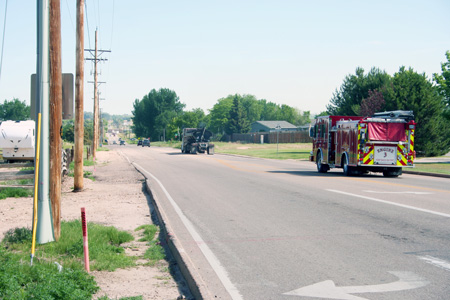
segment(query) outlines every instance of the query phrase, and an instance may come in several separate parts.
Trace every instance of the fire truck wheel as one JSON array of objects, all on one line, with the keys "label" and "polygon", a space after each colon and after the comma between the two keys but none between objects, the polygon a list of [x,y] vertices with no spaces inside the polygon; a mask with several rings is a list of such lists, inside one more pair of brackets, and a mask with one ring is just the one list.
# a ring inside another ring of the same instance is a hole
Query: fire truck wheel
[{"label": "fire truck wheel", "polygon": [[342,166],[344,175],[346,176],[350,176],[352,172],[351,171],[351,167],[348,166],[348,162],[347,157],[346,155],[343,155],[342,162]]},{"label": "fire truck wheel", "polygon": [[317,164],[317,169],[319,173],[326,173],[328,170],[328,165],[322,163],[322,153],[319,151],[317,155],[316,166]]}]

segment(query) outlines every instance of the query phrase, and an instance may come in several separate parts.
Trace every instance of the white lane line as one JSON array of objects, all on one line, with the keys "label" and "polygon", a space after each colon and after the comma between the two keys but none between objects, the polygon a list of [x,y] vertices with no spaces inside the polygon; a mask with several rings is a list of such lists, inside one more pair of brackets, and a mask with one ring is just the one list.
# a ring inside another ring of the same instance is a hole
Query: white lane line
[{"label": "white lane line", "polygon": [[374,193],[383,194],[408,194],[425,195],[429,195],[434,193],[428,192],[418,192],[408,191],[394,192],[384,191],[380,191],[364,190],[364,192]]},{"label": "white lane line", "polygon": [[176,212],[191,235],[214,270],[227,291],[233,299],[237,300],[241,300],[243,299],[238,290],[231,281],[226,271],[218,259],[211,250],[206,244],[198,233],[193,225],[190,221],[184,214],[181,209],[173,199],[160,181],[152,174],[139,165],[134,163],[137,167],[147,174],[157,182],[163,191]]},{"label": "white lane line", "polygon": [[428,263],[432,265],[436,266],[443,269],[447,271],[450,271],[450,262],[443,260],[427,255],[428,256],[418,256],[419,259],[423,260]]},{"label": "white lane line", "polygon": [[450,214],[442,213],[416,207],[397,203],[383,200],[375,198],[365,196],[351,193],[349,193],[337,190],[329,189],[325,189],[328,191],[341,194],[360,198],[373,201],[396,206],[409,209],[432,214],[445,217],[450,218]]}]

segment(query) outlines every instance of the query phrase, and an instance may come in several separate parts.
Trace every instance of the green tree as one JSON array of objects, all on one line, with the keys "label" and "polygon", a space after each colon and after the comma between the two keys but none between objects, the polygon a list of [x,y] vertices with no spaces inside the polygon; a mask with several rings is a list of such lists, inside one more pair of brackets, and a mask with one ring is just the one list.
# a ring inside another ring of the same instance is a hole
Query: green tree
[{"label": "green tree", "polygon": [[250,123],[247,118],[245,110],[244,110],[240,101],[240,97],[236,94],[233,99],[233,105],[230,111],[229,116],[229,120],[226,127],[226,134],[239,133],[247,133],[250,129]]},{"label": "green tree", "polygon": [[162,88],[157,91],[155,89],[151,90],[149,94],[145,95],[142,100],[136,99],[133,105],[133,115],[132,119],[134,124],[134,131],[137,136],[149,137],[153,140],[159,140],[166,132],[170,123],[177,117],[182,114],[185,105],[179,102],[179,98],[174,91]]},{"label": "green tree", "polygon": [[363,99],[361,103],[360,115],[366,117],[371,116],[376,112],[377,112],[381,111],[383,107],[385,107],[386,102],[382,93],[378,90],[369,90],[369,94],[368,97]]},{"label": "green tree", "polygon": [[445,117],[450,120],[450,51],[447,51],[446,54],[447,62],[441,63],[441,66],[442,74],[436,74],[436,73],[433,75],[434,79],[437,84],[437,87],[440,94],[443,98],[444,109],[444,113],[443,111]]},{"label": "green tree", "polygon": [[[63,120],[62,137],[65,141],[73,143],[74,141],[74,120]],[[93,121],[88,119],[84,121],[84,135],[83,142],[86,146],[92,144],[93,136]]]},{"label": "green tree", "polygon": [[387,110],[410,110],[414,111],[415,121],[417,124],[415,136],[415,149],[419,155],[430,156],[442,155],[446,153],[450,150],[450,124],[444,118],[442,114],[444,107],[442,100],[438,90],[427,78],[425,74],[418,74],[412,68],[406,69],[405,67],[401,67],[398,72],[394,74],[392,86],[388,91],[388,95],[386,98],[386,106]]},{"label": "green tree", "polygon": [[17,121],[26,120],[30,119],[30,106],[26,105],[25,101],[20,101],[19,99],[15,98],[11,101],[5,100],[2,105],[1,103],[0,106],[0,120],[12,120]]},{"label": "green tree", "polygon": [[260,100],[263,106],[263,109],[261,115],[261,119],[259,120],[267,121],[280,120],[280,107],[276,104],[272,102],[267,102],[267,100],[263,99],[261,100]]},{"label": "green tree", "polygon": [[215,133],[224,134],[226,126],[229,120],[230,111],[233,104],[233,100],[232,96],[227,96],[229,97],[219,99],[212,109],[209,110],[210,122],[210,127],[209,125],[210,131]]},{"label": "green tree", "polygon": [[389,86],[392,78],[386,72],[376,68],[372,68],[366,76],[364,73],[364,68],[357,67],[355,75],[347,75],[339,90],[334,92],[329,105],[327,105],[327,111],[333,115],[360,115],[360,109],[363,99],[369,98],[369,91],[377,90],[381,91]]},{"label": "green tree", "polygon": [[74,141],[74,120],[72,119],[70,120],[63,120],[62,133],[62,137],[65,141],[73,143]]},{"label": "green tree", "polygon": [[311,122],[311,116],[310,111],[306,111],[302,112],[301,110],[297,109],[295,109],[295,118],[292,123],[293,124],[297,126],[300,126],[308,124]]},{"label": "green tree", "polygon": [[264,106],[262,102],[256,99],[256,97],[252,95],[243,95],[242,97],[238,95],[240,99],[241,104],[246,113],[247,118],[250,123],[252,123],[261,120],[261,116],[263,109]]},{"label": "green tree", "polygon": [[207,127],[207,123],[205,119],[205,113],[201,108],[197,108],[190,111],[186,111],[182,112],[179,116],[173,119],[169,124],[167,129],[168,131],[166,137],[170,139],[179,137],[181,133],[183,128],[194,128]]}]

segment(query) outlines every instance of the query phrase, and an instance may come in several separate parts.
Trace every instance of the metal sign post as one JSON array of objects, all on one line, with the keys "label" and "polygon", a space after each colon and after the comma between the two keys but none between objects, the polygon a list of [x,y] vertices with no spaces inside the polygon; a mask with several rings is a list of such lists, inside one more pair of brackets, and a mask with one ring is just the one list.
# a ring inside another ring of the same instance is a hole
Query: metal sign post
[{"label": "metal sign post", "polygon": [[279,133],[281,129],[281,128],[280,124],[276,124],[278,125],[275,127],[277,131],[277,156],[278,154],[278,149],[279,137]]}]

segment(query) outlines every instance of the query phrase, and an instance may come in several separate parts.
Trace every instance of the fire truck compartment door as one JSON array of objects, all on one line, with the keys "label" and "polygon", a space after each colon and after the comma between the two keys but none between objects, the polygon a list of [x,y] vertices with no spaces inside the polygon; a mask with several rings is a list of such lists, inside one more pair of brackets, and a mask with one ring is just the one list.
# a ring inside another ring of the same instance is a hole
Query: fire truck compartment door
[{"label": "fire truck compartment door", "polygon": [[375,146],[374,151],[374,162],[375,164],[388,165],[396,165],[397,152],[397,148],[396,147],[386,146]]},{"label": "fire truck compartment door", "polygon": [[405,123],[380,123],[372,122],[368,124],[368,135],[370,140],[377,141],[406,141],[407,136],[406,138]]}]

